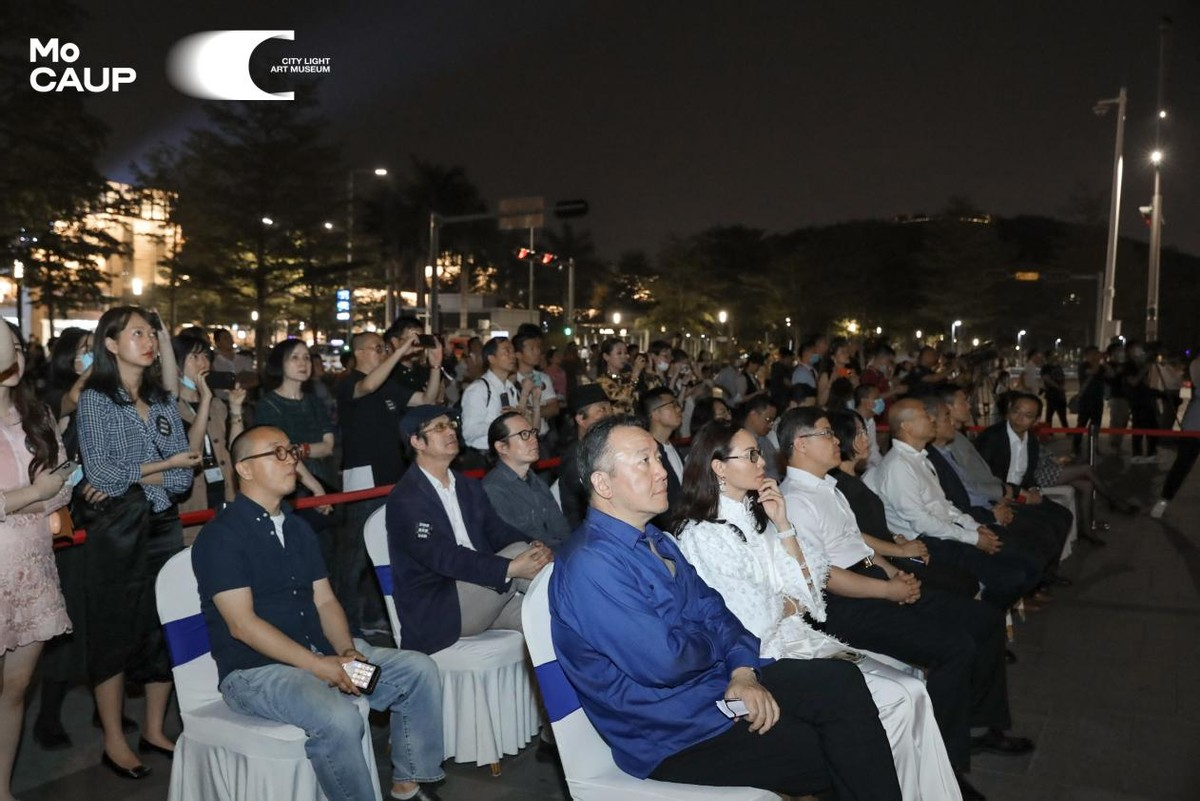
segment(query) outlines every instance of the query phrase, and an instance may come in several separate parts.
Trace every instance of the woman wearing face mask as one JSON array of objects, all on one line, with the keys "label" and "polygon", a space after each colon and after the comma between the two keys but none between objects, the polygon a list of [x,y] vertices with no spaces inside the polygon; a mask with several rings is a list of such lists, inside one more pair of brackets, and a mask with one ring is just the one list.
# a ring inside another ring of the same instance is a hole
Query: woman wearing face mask
[{"label": "woman wearing face mask", "polygon": [[877,387],[872,385],[862,384],[855,389],[853,400],[849,405],[851,409],[857,412],[865,422],[865,429],[869,447],[865,468],[868,470],[878,465],[882,460],[882,454],[879,447],[876,419],[884,414],[886,408],[886,404]]},{"label": "woman wearing face mask", "polygon": [[74,412],[91,366],[90,344],[92,335],[82,328],[70,327],[61,333],[52,351],[46,388],[42,396],[60,422]]},{"label": "woman wearing face mask", "polygon": [[125,678],[145,684],[146,710],[139,750],[171,755],[174,746],[162,730],[171,688],[171,670],[155,605],[154,584],[161,566],[184,546],[175,497],[191,489],[193,469],[201,463],[200,454],[191,451],[172,391],[179,378],[159,364],[159,353],[171,345],[155,314],[130,306],[111,308],[101,316],[94,336],[92,373],[80,398],[78,413],[79,439],[87,481],[107,498],[83,507],[85,519],[77,521],[89,532],[86,546],[88,666],[104,736],[103,764],[122,777],[139,780],[151,773],[127,743],[122,727]]},{"label": "woman wearing face mask", "polygon": [[729,609],[760,642],[762,657],[811,659],[853,656],[880,711],[880,718],[891,747],[904,799],[961,799],[960,792],[936,723],[931,702],[922,682],[811,627],[804,616],[825,620],[824,588],[830,566],[820,545],[807,540],[789,524],[785,502],[775,482],[766,478],[754,435],[733,425],[712,422],[695,435],[684,469],[681,523],[676,529],[681,550],[703,580],[721,595]]},{"label": "woman wearing face mask", "polygon": [[[228,445],[244,428],[243,405],[247,391],[236,384],[230,392],[228,405],[215,396],[206,379],[211,369],[211,357],[208,342],[192,328],[172,339],[171,352],[179,373],[178,407],[181,418],[188,428],[189,450],[202,454],[202,464],[194,475],[191,493],[180,501],[180,513],[209,509],[218,511],[235,497],[236,491]],[[190,544],[200,527],[191,525],[185,532],[185,544]]]},{"label": "woman wearing face mask", "polygon": [[0,797],[11,798],[9,787],[14,759],[20,741],[26,691],[44,643],[71,628],[59,587],[55,563],[51,551],[52,531],[48,516],[67,502],[71,488],[64,481],[68,474],[54,471],[64,452],[51,412],[35,397],[32,382],[24,379],[25,355],[16,331],[5,321],[0,320],[0,678]]}]

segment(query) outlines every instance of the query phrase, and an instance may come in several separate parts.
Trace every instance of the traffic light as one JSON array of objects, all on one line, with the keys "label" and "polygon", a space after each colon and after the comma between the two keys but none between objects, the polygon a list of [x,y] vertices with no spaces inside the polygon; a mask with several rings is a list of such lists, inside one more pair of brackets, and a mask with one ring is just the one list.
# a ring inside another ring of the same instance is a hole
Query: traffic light
[{"label": "traffic light", "polygon": [[573,333],[573,330],[571,326],[565,326],[563,329],[563,334],[568,337],[571,337]]},{"label": "traffic light", "polygon": [[539,261],[544,265],[549,265],[560,259],[557,255],[552,253],[539,251],[525,247],[521,247],[516,251],[516,255],[519,260],[534,260]]}]

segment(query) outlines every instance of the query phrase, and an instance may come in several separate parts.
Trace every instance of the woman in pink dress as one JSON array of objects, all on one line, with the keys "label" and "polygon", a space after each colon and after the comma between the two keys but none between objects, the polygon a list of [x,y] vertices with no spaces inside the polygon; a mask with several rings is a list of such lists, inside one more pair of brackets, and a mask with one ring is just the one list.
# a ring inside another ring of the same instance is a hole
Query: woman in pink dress
[{"label": "woman in pink dress", "polygon": [[70,491],[62,473],[51,473],[64,450],[58,436],[55,421],[48,409],[36,399],[31,383],[22,381],[25,364],[23,348],[9,323],[0,321],[0,676],[0,801],[11,801],[10,783],[13,763],[21,732],[25,694],[44,642],[70,629],[52,552],[52,534],[48,516],[68,502]]}]

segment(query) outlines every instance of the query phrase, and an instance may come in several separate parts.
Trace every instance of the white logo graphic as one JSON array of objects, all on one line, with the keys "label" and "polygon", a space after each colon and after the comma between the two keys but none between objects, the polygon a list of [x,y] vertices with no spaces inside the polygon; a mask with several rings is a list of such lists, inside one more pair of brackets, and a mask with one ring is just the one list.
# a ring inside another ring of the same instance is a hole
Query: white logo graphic
[{"label": "white logo graphic", "polygon": [[233,100],[294,100],[294,92],[266,93],[254,83],[249,71],[250,57],[256,47],[263,42],[273,38],[294,41],[294,30],[232,30],[197,33],[183,39],[172,48],[167,61],[168,77],[178,90],[193,96],[208,99]]},{"label": "white logo graphic", "polygon": [[[29,79],[31,88],[40,93],[72,91],[90,93],[119,92],[122,85],[133,83],[136,79],[136,71],[129,67],[65,67],[58,73],[54,67],[40,66],[31,71]],[[72,42],[60,43],[58,38],[53,38],[44,43],[36,38],[30,38],[29,61],[36,64],[39,60],[48,60],[55,64],[62,62],[72,64],[78,60],[80,53],[79,46]]]}]

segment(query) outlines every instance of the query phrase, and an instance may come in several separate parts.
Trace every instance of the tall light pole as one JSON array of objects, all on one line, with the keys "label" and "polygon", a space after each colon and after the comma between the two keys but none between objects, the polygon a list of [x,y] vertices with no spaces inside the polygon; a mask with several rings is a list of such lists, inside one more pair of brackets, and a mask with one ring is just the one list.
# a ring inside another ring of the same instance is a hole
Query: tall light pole
[{"label": "tall light pole", "polygon": [[1157,101],[1155,117],[1155,146],[1151,159],[1154,169],[1154,191],[1152,202],[1145,336],[1146,341],[1157,341],[1159,317],[1159,289],[1162,215],[1161,174],[1160,168],[1163,157],[1161,141],[1162,125],[1167,115],[1165,103],[1166,62],[1167,38],[1171,22],[1169,18],[1164,17],[1160,23],[1160,39],[1157,90]]},{"label": "tall light pole", "polygon": [[1022,329],[1018,331],[1017,338],[1016,350],[1019,352],[1021,349],[1021,340],[1027,333],[1026,329]]},{"label": "tall light pole", "polygon": [[1105,115],[1110,107],[1117,107],[1117,124],[1110,207],[1108,239],[1102,289],[1097,299],[1095,334],[1097,346],[1103,349],[1110,338],[1118,333],[1113,314],[1116,263],[1119,240],[1119,218],[1123,171],[1123,145],[1125,125],[1127,96],[1125,87],[1121,87],[1118,97],[1099,101],[1092,110],[1099,116]]},{"label": "tall light pole", "polygon": [[956,333],[957,329],[963,325],[961,319],[953,321],[951,328],[951,333],[952,345],[957,344],[957,338]]},{"label": "tall light pole", "polygon": [[[371,173],[378,177],[384,177],[388,175],[388,169],[381,167],[375,168],[356,168],[348,171],[347,195],[346,261],[348,265],[353,264],[355,182],[355,175],[361,173]],[[348,268],[346,275],[346,286],[350,291],[351,315],[347,325],[347,342],[353,327],[354,303],[353,298],[354,294],[352,278]]]}]

